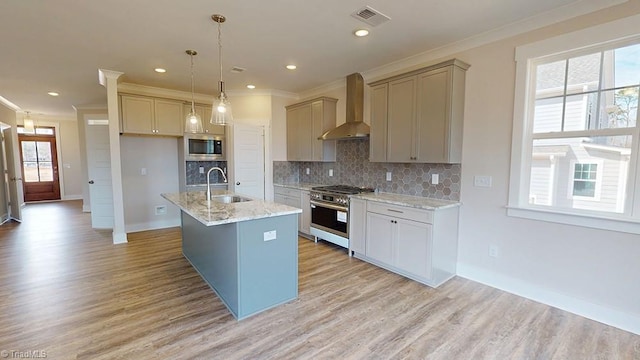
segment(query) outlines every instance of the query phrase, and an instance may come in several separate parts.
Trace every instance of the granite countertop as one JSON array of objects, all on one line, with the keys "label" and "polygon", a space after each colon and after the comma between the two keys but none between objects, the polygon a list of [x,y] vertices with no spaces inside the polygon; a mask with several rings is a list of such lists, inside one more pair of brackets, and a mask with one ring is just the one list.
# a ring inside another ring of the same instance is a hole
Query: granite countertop
[{"label": "granite countertop", "polygon": [[416,196],[391,193],[380,192],[378,193],[363,193],[350,196],[354,198],[391,204],[429,210],[434,210],[460,206],[461,202],[455,201],[438,199]]},{"label": "granite countertop", "polygon": [[[205,183],[203,184],[194,184],[186,185],[187,188],[194,187],[205,187],[206,189],[207,184]],[[228,186],[228,183],[227,183],[221,182],[223,183],[213,183],[209,184],[213,187],[216,186]]]},{"label": "granite countertop", "polygon": [[[161,196],[180,208],[183,211],[202,223],[207,226],[211,226],[278,216],[301,213],[301,209],[281,204],[256,199],[250,201],[226,204],[213,201],[207,201],[206,196],[206,191],[195,191],[191,192],[186,192],[161,194]],[[226,190],[212,190],[211,195],[235,195],[234,193]]]},{"label": "granite countertop", "polygon": [[313,187],[324,186],[323,184],[311,183],[284,183],[282,184],[274,183],[274,186],[284,187],[289,188],[309,191]]}]

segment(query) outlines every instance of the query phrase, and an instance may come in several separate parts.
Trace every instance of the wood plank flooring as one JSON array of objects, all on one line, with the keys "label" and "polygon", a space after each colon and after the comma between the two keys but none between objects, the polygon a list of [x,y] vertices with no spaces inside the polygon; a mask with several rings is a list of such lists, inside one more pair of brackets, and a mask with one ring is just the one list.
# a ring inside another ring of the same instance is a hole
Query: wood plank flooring
[{"label": "wood plank flooring", "polygon": [[182,256],[179,228],[129,234],[129,244],[112,245],[110,231],[91,230],[89,214],[82,213],[80,201],[30,205],[24,209],[24,224],[10,223],[0,226],[0,351],[2,358],[17,358],[11,351],[43,350],[50,359],[503,359],[640,359],[640,337],[563,311],[460,278],[456,278],[435,290],[347,256],[344,250],[323,242],[316,244],[302,237],[299,241],[299,299],[239,322],[235,320],[217,297]]}]

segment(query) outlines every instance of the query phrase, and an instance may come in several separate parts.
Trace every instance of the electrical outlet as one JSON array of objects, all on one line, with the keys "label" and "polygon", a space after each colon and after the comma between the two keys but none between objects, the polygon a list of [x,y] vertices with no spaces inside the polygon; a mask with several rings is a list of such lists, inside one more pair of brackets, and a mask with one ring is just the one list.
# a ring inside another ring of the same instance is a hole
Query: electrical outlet
[{"label": "electrical outlet", "polygon": [[199,167],[199,174],[204,174],[205,172],[205,171],[204,167]]},{"label": "electrical outlet", "polygon": [[432,184],[435,185],[439,184],[439,174],[432,174],[431,181]]},{"label": "electrical outlet", "polygon": [[489,256],[492,257],[496,258],[499,257],[499,247],[496,245],[489,245]]},{"label": "electrical outlet", "polygon": [[388,171],[387,173],[386,171],[386,181],[392,181],[392,172]]},{"label": "electrical outlet", "polygon": [[142,176],[146,176],[147,174],[147,170],[146,168],[142,168],[140,169],[140,173]]},{"label": "electrical outlet", "polygon": [[277,236],[277,234],[276,230],[271,230],[273,231],[267,231],[263,233],[263,239],[264,241],[268,241],[275,240]]},{"label": "electrical outlet", "polygon": [[167,207],[164,205],[160,205],[162,206],[156,206],[155,209],[155,215],[165,215],[167,212]]},{"label": "electrical outlet", "polygon": [[306,175],[309,175],[310,173],[310,168],[306,168],[305,173],[306,171]]},{"label": "electrical outlet", "polygon": [[474,186],[479,187],[491,187],[492,185],[492,177],[490,176],[482,175],[484,176],[477,175],[475,176],[474,177]]},{"label": "electrical outlet", "polygon": [[332,177],[333,175],[333,169],[329,169],[329,176]]}]

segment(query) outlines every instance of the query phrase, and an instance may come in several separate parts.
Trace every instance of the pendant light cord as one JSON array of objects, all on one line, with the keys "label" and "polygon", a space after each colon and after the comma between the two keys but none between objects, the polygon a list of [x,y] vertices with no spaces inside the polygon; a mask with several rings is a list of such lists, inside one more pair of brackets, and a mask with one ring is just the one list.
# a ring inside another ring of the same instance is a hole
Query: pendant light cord
[{"label": "pendant light cord", "polygon": [[195,114],[194,98],[194,69],[193,54],[190,54],[191,70],[191,92],[192,98],[191,109],[191,113],[194,114]]},{"label": "pendant light cord", "polygon": [[224,92],[223,83],[223,71],[222,56],[222,52],[221,31],[221,22],[218,22],[218,40],[219,54],[220,74],[220,90],[222,94]]}]

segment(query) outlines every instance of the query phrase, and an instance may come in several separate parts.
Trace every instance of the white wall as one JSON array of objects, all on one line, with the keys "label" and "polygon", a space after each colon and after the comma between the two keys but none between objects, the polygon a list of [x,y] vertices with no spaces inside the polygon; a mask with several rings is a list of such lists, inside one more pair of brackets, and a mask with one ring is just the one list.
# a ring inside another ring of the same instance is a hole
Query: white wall
[{"label": "white wall", "polygon": [[[123,135],[120,139],[121,144],[122,178],[124,201],[125,232],[132,232],[177,226],[180,225],[180,210],[160,196],[161,193],[174,193],[179,191],[177,143],[179,139],[172,137],[133,136]],[[155,215],[155,206],[166,206],[166,215]],[[141,174],[142,168],[146,169],[146,175]]]},{"label": "white wall", "polygon": [[[365,83],[456,57],[472,66],[467,72],[464,128],[458,270],[459,275],[640,334],[640,288],[638,278],[640,271],[640,239],[635,235],[516,218],[505,216],[508,193],[515,76],[515,47],[601,23],[640,13],[640,0],[631,0],[626,3],[515,36],[505,35],[509,29],[502,29],[495,37],[503,39],[472,48],[471,42],[482,43],[482,39],[473,39],[467,44],[455,44],[450,48],[420,55],[363,73]],[[335,97],[343,101],[340,85],[330,84],[325,91],[313,90],[303,94],[302,99],[321,95]],[[492,188],[473,187],[474,175],[492,175]],[[499,257],[488,256],[489,245],[499,246]],[[368,122],[369,96],[365,86],[365,121]],[[344,115],[338,112],[338,124],[344,121]]]},{"label": "white wall", "polygon": [[78,129],[77,124],[73,119],[69,121],[60,121],[59,126],[61,146],[61,158],[58,162],[59,168],[63,175],[64,183],[62,187],[63,200],[67,200],[82,199],[83,175],[83,170],[81,166],[81,151],[85,150],[80,148]]},{"label": "white wall", "polygon": [[[462,175],[459,251],[459,273],[463,276],[544,302],[639,333],[640,329],[640,288],[637,277],[640,272],[640,239],[635,235],[508,217],[505,210],[508,194],[515,74],[514,47],[613,19],[640,13],[640,5],[637,0],[625,4],[453,55],[472,65],[467,74]],[[493,179],[492,188],[473,187],[474,175],[490,175]],[[488,257],[489,244],[499,246],[499,258]]]}]

